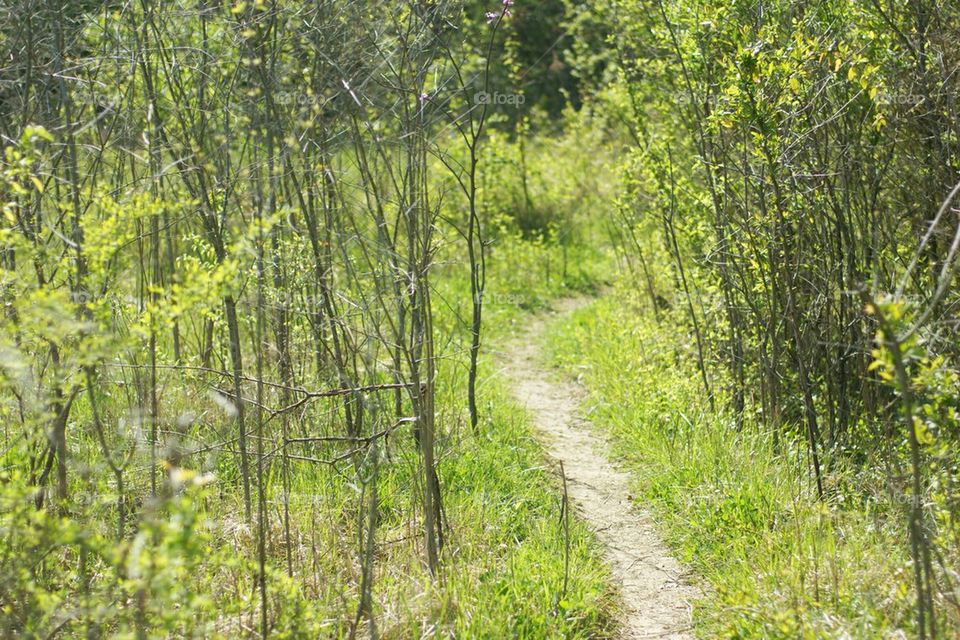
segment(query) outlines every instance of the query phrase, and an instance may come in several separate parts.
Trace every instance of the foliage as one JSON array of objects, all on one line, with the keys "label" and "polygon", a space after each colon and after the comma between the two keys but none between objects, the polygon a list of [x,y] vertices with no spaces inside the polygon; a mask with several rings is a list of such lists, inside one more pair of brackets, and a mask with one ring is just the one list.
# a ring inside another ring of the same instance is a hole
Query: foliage
[{"label": "foliage", "polygon": [[667,539],[705,582],[702,598],[695,603],[695,620],[701,637],[770,638],[893,637],[912,620],[911,578],[902,520],[887,513],[887,488],[879,476],[868,484],[855,466],[839,465],[831,471],[830,484],[838,488],[822,503],[809,483],[803,438],[783,438],[775,445],[770,429],[737,429],[735,415],[711,410],[698,379],[695,349],[684,335],[640,312],[642,296],[623,281],[614,291],[553,330],[552,353],[567,375],[581,375],[590,393],[590,416],[595,425],[609,433],[624,465],[634,473],[638,496],[653,509]]},{"label": "foliage", "polygon": [[[462,204],[443,161],[464,154],[450,127],[472,111],[489,53],[505,51],[515,22],[527,9],[458,3],[283,3],[259,1],[220,4],[165,2],[47,5],[19,1],[5,8],[0,48],[11,63],[0,86],[0,129],[4,136],[0,238],[0,608],[0,634],[30,637],[309,637],[498,635],[508,629],[517,637],[596,637],[611,633],[615,603],[597,547],[584,527],[575,523],[570,533],[570,573],[563,599],[564,549],[557,492],[525,419],[489,377],[494,362],[482,353],[480,429],[466,429],[463,410],[469,337],[464,309],[472,303],[461,244]],[[497,227],[489,275],[489,335],[496,339],[520,316],[572,288],[591,289],[599,270],[586,243],[546,235],[524,240],[515,225],[483,200],[479,224]],[[483,18],[487,10],[497,14],[497,29]],[[529,166],[542,174],[543,152]],[[561,134],[543,146],[570,144]],[[490,40],[487,54],[473,45]]]},{"label": "foliage", "polygon": [[[863,498],[873,490],[872,478],[885,475],[890,494],[883,509],[903,517],[915,603],[914,634],[932,638],[956,617],[956,561],[949,541],[957,514],[954,500],[938,497],[955,485],[956,458],[926,446],[930,436],[919,413],[935,413],[938,432],[951,432],[956,357],[955,221],[944,215],[956,205],[959,153],[952,118],[960,94],[950,42],[960,33],[960,14],[954,4],[935,0],[904,4],[835,0],[815,3],[636,0],[631,2],[595,1],[591,18],[575,21],[589,39],[601,24],[621,26],[609,35],[607,59],[615,60],[632,140],[622,162],[622,193],[614,218],[621,226],[614,238],[626,267],[651,312],[667,321],[680,309],[694,344],[701,389],[713,406],[730,410],[739,427],[772,433],[773,445],[803,439],[817,496],[826,503],[849,490]],[[876,299],[886,299],[914,321],[912,327],[888,327]],[[918,388],[924,359],[934,364],[937,389]],[[850,464],[863,479],[839,488],[834,473]],[[873,363],[903,351],[901,375]],[[590,52],[580,51],[581,64],[590,66]]]}]

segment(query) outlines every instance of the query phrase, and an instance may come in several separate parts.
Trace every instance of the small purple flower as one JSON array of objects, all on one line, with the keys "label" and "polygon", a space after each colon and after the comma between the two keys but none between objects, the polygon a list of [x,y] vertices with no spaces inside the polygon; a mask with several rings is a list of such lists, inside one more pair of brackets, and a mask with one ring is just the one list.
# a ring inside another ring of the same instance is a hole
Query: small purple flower
[{"label": "small purple flower", "polygon": [[502,8],[500,12],[486,12],[485,16],[488,24],[494,23],[500,19],[513,16],[509,8],[514,4],[514,0],[502,0]]},{"label": "small purple flower", "polygon": [[419,100],[421,104],[422,105],[429,101],[431,98],[429,94],[427,93],[421,93],[419,97]]}]

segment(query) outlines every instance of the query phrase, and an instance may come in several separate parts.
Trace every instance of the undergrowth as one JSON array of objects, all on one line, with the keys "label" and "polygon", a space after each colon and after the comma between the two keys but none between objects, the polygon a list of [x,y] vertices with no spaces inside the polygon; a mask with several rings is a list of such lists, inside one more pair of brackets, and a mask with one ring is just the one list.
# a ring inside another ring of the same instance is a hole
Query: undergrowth
[{"label": "undergrowth", "polygon": [[[372,599],[379,638],[451,637],[482,638],[603,638],[612,634],[616,603],[597,543],[583,525],[574,519],[570,531],[569,575],[564,579],[566,541],[560,521],[560,494],[527,418],[495,378],[494,355],[483,355],[482,421],[476,434],[470,431],[464,402],[466,379],[462,318],[466,285],[453,251],[437,279],[437,339],[442,345],[437,403],[439,472],[447,525],[440,575],[434,580],[423,563],[421,525],[415,517],[419,495],[416,452],[409,429],[397,431],[383,449],[374,484],[367,459],[345,458],[334,466],[293,459],[290,477],[290,550],[284,545],[282,470],[276,459],[268,466],[268,599],[271,637],[352,637],[360,598],[366,497],[376,484],[378,502]],[[217,440],[231,417],[210,396],[204,380],[184,374],[164,396],[167,416],[191,416],[165,437],[164,458],[174,454],[157,498],[125,503],[128,535],[117,541],[117,487],[95,461],[98,444],[88,430],[72,429],[70,447],[78,463],[87,461],[86,472],[71,476],[71,504],[61,513],[36,509],[23,481],[1,468],[0,544],[0,629],[26,637],[81,636],[135,637],[138,629],[149,628],[154,637],[239,637],[254,634],[259,620],[255,528],[245,522],[230,447],[199,446]],[[558,246],[506,236],[497,247],[498,266],[491,270],[488,338],[492,345],[531,309],[540,308],[572,287],[589,288],[593,274],[572,267],[570,283],[557,275],[545,278],[541,269],[547,259],[559,260]],[[291,427],[296,435],[323,434],[340,415],[310,412]],[[149,495],[148,474],[130,474],[126,494]],[[79,404],[75,418],[80,425],[90,421],[89,405]],[[333,459],[343,448],[332,445],[310,455]],[[104,415],[122,412],[105,402]],[[286,573],[288,551],[293,575]]]},{"label": "undergrowth", "polygon": [[622,285],[555,326],[550,334],[551,359],[568,375],[581,376],[590,393],[586,410],[593,424],[610,436],[617,456],[632,474],[639,501],[653,512],[674,552],[702,578],[704,594],[695,604],[696,629],[700,637],[754,638],[901,637],[911,624],[910,573],[900,520],[876,509],[868,498],[848,495],[851,471],[836,463],[829,478],[828,500],[817,501],[803,442],[781,432],[776,444],[771,434],[753,423],[738,428],[730,415],[710,409],[700,385],[692,338],[682,329],[682,319],[665,316],[659,324]]}]

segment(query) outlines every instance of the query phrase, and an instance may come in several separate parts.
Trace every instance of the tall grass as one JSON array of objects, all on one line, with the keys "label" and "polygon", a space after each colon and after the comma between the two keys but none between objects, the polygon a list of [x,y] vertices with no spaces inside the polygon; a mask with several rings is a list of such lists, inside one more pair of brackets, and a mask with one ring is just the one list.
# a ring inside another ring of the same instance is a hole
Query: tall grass
[{"label": "tall grass", "polygon": [[694,609],[700,637],[762,638],[901,637],[911,624],[910,576],[901,519],[884,512],[867,491],[853,492],[852,471],[835,465],[829,476],[831,500],[818,504],[803,442],[781,439],[776,444],[769,433],[750,422],[738,430],[733,416],[711,412],[698,376],[692,338],[682,328],[682,319],[667,317],[658,325],[622,285],[553,328],[550,345],[552,357],[567,375],[581,376],[591,395],[587,411],[594,425],[608,434],[621,461],[633,474],[639,503],[653,511],[670,546],[703,578],[705,593]]}]

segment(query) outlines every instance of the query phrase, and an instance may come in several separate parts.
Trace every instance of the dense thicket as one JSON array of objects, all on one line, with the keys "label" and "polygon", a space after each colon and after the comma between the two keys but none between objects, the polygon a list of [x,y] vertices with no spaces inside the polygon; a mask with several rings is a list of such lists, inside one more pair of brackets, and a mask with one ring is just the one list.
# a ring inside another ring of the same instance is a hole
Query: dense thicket
[{"label": "dense thicket", "polygon": [[[666,291],[675,291],[692,330],[704,393],[729,405],[739,425],[759,423],[777,438],[800,436],[806,443],[812,488],[821,499],[835,505],[851,499],[902,515],[917,596],[916,633],[931,638],[946,618],[956,620],[957,476],[957,300],[954,288],[957,242],[958,121],[960,13],[954,3],[931,0],[906,3],[834,1],[808,3],[765,1],[728,2],[643,0],[635,2],[592,2],[597,14],[583,19],[585,25],[621,25],[609,38],[622,80],[624,109],[635,137],[618,218],[623,224],[618,237],[634,268],[636,282],[656,312]],[[854,466],[857,479],[849,484],[839,469]],[[668,279],[656,270],[668,258]]]},{"label": "dense thicket", "polygon": [[[230,635],[256,629],[258,634],[377,634],[374,597],[375,565],[388,574],[403,563],[376,563],[386,543],[377,543],[378,527],[391,527],[437,578],[449,526],[438,469],[439,452],[451,453],[462,418],[458,370],[468,367],[469,415],[474,432],[480,428],[476,388],[488,246],[478,174],[489,117],[507,107],[475,97],[516,67],[492,59],[517,48],[510,1],[488,5],[447,2],[211,2],[53,3],[19,0],[0,8],[0,129],[4,147],[0,241],[0,414],[3,426],[0,573],[0,633],[7,635]],[[504,242],[514,237],[510,219],[484,216]],[[531,265],[547,251],[533,246],[520,259]],[[513,147],[501,138],[491,152],[507,158]],[[448,297],[432,301],[440,271]],[[318,531],[331,542],[318,561]],[[325,604],[342,599],[333,622]],[[301,590],[319,601],[308,611]],[[515,64],[539,61],[521,51]],[[467,263],[469,293],[459,284]]]}]

